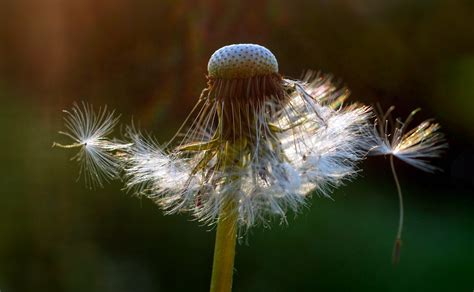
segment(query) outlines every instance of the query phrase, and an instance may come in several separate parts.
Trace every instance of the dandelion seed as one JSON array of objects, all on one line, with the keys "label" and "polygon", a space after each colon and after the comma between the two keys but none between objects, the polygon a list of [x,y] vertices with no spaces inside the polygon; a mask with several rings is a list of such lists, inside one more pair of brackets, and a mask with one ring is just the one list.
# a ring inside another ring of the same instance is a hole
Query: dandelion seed
[{"label": "dandelion seed", "polygon": [[79,151],[71,160],[76,160],[80,165],[80,176],[83,175],[86,185],[91,188],[98,186],[103,187],[103,182],[107,182],[117,177],[120,169],[120,164],[118,160],[114,155],[116,151],[127,148],[130,144],[124,144],[114,141],[107,137],[112,132],[114,127],[118,122],[119,116],[114,116],[114,112],[108,112],[106,107],[99,109],[97,115],[94,111],[92,106],[82,102],[82,108],[77,104],[74,105],[71,111],[64,110],[66,131],[59,133],[72,139],[74,144],[65,145],[54,142],[53,146],[64,148],[80,148]]},{"label": "dandelion seed", "polygon": [[437,168],[429,164],[428,158],[432,158],[439,157],[447,145],[442,134],[438,132],[440,126],[431,120],[427,120],[407,132],[408,127],[414,116],[420,109],[412,111],[406,120],[402,121],[398,118],[395,123],[391,122],[391,114],[394,109],[393,105],[385,114],[379,114],[374,126],[374,145],[371,150],[370,155],[390,155],[390,164],[393,177],[397,188],[397,192],[399,200],[399,222],[392,258],[393,263],[399,262],[404,216],[403,196],[397,173],[394,164],[393,156],[419,169],[429,172],[434,172]]},{"label": "dandelion seed", "polygon": [[398,119],[395,121],[395,125],[391,125],[390,120],[391,112],[395,109],[392,106],[384,115],[380,115],[375,124],[374,131],[375,145],[371,150],[371,155],[392,155],[413,166],[424,171],[433,172],[439,168],[431,165],[428,159],[439,157],[443,150],[447,148],[443,135],[439,132],[440,126],[431,120],[427,120],[407,132],[408,127],[415,115],[419,110],[412,111],[405,121]]}]

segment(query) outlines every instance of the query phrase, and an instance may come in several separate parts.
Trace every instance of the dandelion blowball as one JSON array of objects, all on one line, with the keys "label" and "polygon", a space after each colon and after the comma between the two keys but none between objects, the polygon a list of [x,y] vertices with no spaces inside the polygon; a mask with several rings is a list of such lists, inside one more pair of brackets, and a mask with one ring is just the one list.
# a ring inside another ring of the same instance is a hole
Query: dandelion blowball
[{"label": "dandelion blowball", "polygon": [[140,196],[144,195],[158,204],[167,214],[189,212],[197,219],[210,225],[217,224],[211,291],[231,291],[237,229],[247,229],[258,224],[267,226],[273,218],[285,223],[289,211],[298,212],[307,204],[313,191],[330,198],[331,191],[358,173],[357,164],[367,157],[369,151],[374,155],[390,155],[390,164],[398,191],[400,206],[400,217],[394,252],[394,262],[398,262],[403,224],[403,203],[401,190],[393,162],[394,156],[422,170],[431,171],[436,169],[427,163],[428,158],[437,157],[446,146],[437,125],[428,120],[407,132],[407,125],[412,119],[415,111],[403,122],[389,123],[391,109],[371,126],[372,108],[359,104],[345,104],[348,94],[347,89],[339,89],[325,76],[310,71],[302,81],[286,78],[279,74],[277,59],[267,48],[253,44],[234,44],[219,49],[211,57],[208,64],[207,87],[203,89],[195,106],[175,135],[163,148],[149,135],[144,135],[133,126],[128,127],[122,140],[109,137],[119,118],[104,108],[94,113],[92,106],[84,104],[66,112],[65,121],[66,130],[60,133],[72,139],[72,144],[65,145],[54,142],[53,146],[80,149],[73,159],[80,163],[80,171],[86,182],[94,186],[113,179],[124,180],[126,189]]},{"label": "dandelion blowball", "polygon": [[370,124],[371,108],[358,104],[346,105],[347,91],[336,88],[326,76],[309,72],[303,80],[288,79],[279,74],[277,59],[268,49],[256,44],[234,44],[219,49],[211,56],[208,66],[208,86],[203,89],[195,106],[174,137],[165,148],[130,126],[124,139],[113,139],[108,136],[119,119],[104,109],[95,113],[90,106],[75,106],[72,111],[66,112],[66,131],[61,133],[73,139],[72,145],[53,144],[59,147],[81,149],[74,159],[81,163],[81,172],[88,184],[101,186],[103,182],[118,178],[124,179],[127,188],[137,194],[147,196],[169,213],[190,212],[201,221],[213,224],[219,220],[226,207],[230,206],[239,226],[248,228],[259,223],[267,224],[274,216],[284,221],[289,210],[298,211],[307,203],[308,196],[314,190],[329,197],[330,190],[357,174],[357,163],[366,158],[369,149],[373,154],[393,155],[423,170],[433,170],[424,159],[438,156],[444,147],[438,125],[425,122],[413,130],[405,132],[405,128],[413,114],[390,133],[385,122],[390,112],[384,115],[375,134]]},{"label": "dandelion blowball", "polygon": [[276,59],[272,52],[266,48],[262,46],[254,44],[233,44],[218,49],[211,57],[208,64],[208,69],[209,77],[214,78],[232,79],[235,78],[248,78],[260,75],[269,75],[274,73],[278,73],[278,64]]},{"label": "dandelion blowball", "polygon": [[67,117],[66,124],[69,131],[64,134],[72,138],[76,144],[63,147],[81,147],[82,151],[77,160],[81,162],[89,180],[111,179],[123,174],[128,189],[138,194],[147,196],[169,213],[190,212],[199,220],[212,224],[229,214],[235,216],[237,226],[248,228],[259,223],[267,224],[272,218],[279,218],[284,222],[289,210],[298,211],[308,202],[307,198],[311,191],[316,190],[321,194],[329,196],[331,187],[339,186],[346,179],[357,173],[357,162],[365,158],[372,137],[367,123],[370,116],[370,108],[362,105],[344,106],[343,101],[349,96],[345,90],[338,90],[329,79],[319,74],[309,73],[304,80],[291,80],[280,75],[276,58],[268,49],[256,44],[234,44],[219,49],[211,56],[208,66],[208,85],[202,91],[195,106],[172,140],[163,148],[130,126],[125,138],[129,143],[121,143],[107,136],[115,122],[114,118],[100,112],[96,115],[86,107],[84,115],[79,107]]}]

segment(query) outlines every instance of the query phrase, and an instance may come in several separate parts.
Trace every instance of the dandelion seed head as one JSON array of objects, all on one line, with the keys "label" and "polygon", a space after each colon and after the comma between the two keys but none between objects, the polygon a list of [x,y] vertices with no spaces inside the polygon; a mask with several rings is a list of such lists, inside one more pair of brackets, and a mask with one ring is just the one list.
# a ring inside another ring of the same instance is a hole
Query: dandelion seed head
[{"label": "dandelion seed head", "polygon": [[[132,188],[137,185],[140,192],[152,199],[169,212],[190,212],[199,220],[207,224],[215,223],[225,202],[233,201],[237,207],[239,227],[249,228],[257,224],[267,225],[273,218],[285,222],[289,211],[300,211],[307,203],[312,190],[329,197],[332,188],[339,186],[357,173],[356,165],[367,153],[367,144],[369,108],[357,105],[343,106],[343,102],[348,96],[347,90],[339,90],[324,76],[309,72],[303,81],[286,79],[277,73],[276,65],[270,75],[257,75],[238,78],[223,78],[221,74],[209,76],[208,88],[204,90],[194,110],[195,115],[187,121],[177,146],[164,151],[159,147],[145,148],[132,154],[130,167],[126,169],[128,184]],[[133,148],[147,143],[135,141]],[[151,156],[159,159],[152,163]],[[144,150],[148,155],[138,155]]]},{"label": "dandelion seed head", "polygon": [[350,105],[343,104],[349,94],[346,89],[336,87],[329,77],[310,72],[301,80],[286,79],[279,73],[277,60],[269,50],[259,45],[243,44],[223,47],[214,53],[209,62],[208,86],[202,92],[194,108],[172,140],[164,146],[160,145],[152,138],[131,127],[126,131],[127,145],[108,138],[112,128],[117,122],[113,116],[100,110],[97,116],[88,107],[82,112],[75,107],[67,123],[70,137],[82,148],[78,160],[82,162],[89,178],[99,182],[121,176],[130,192],[150,198],[168,213],[189,212],[198,220],[206,224],[214,224],[218,220],[224,205],[231,201],[237,213],[239,226],[246,229],[258,224],[266,225],[276,219],[283,223],[287,221],[288,212],[297,212],[307,205],[312,191],[329,198],[332,189],[341,185],[358,173],[357,163],[365,157],[368,150],[370,108],[356,104]]},{"label": "dandelion seed head", "polygon": [[261,75],[269,75],[274,73],[278,73],[278,63],[276,58],[270,50],[262,46],[254,44],[236,44],[225,46],[217,50],[211,57],[208,64],[208,73],[211,78],[221,78],[225,79],[242,78],[248,78]]},{"label": "dandelion seed head", "polygon": [[309,72],[303,80],[284,79],[278,72],[278,64],[274,55],[267,49],[257,45],[243,44],[223,47],[214,53],[209,62],[208,86],[202,93],[193,113],[183,126],[184,131],[176,146],[165,150],[141,135],[134,135],[125,168],[127,187],[152,199],[170,213],[187,211],[192,213],[198,220],[210,224],[216,223],[224,202],[233,201],[237,207],[239,225],[246,228],[259,224],[266,224],[275,217],[284,223],[289,210],[298,211],[307,204],[308,195],[314,190],[328,197],[332,188],[340,185],[357,173],[356,163],[364,158],[367,151],[367,121],[370,116],[370,108],[356,105],[344,106],[343,102],[348,96],[347,90],[337,88],[327,77]]}]

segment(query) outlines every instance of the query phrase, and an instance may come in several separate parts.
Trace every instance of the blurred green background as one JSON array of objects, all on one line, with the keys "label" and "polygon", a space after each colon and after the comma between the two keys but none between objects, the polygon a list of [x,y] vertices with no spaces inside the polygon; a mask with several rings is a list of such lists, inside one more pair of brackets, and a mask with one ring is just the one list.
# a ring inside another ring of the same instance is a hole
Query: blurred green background
[{"label": "blurred green background", "polygon": [[398,115],[405,116],[417,106],[423,109],[418,120],[434,117],[441,123],[450,145],[446,155],[434,162],[444,170],[434,175],[423,173],[397,162],[405,198],[406,209],[404,242],[399,266],[391,265],[391,255],[398,217],[398,201],[387,158],[371,158],[362,165],[364,170],[358,179],[334,192],[334,201],[314,196],[310,208],[295,216],[291,215],[288,226],[273,225],[271,229],[255,228],[242,239],[237,251],[234,291],[472,291],[474,287],[474,151],[474,1],[406,0],[385,1],[369,0],[245,1],[57,0],[0,0],[0,288],[2,292],[21,291],[206,291],[209,285],[212,259],[214,231],[184,215],[166,216],[148,200],[129,196],[121,191],[119,182],[95,191],[87,190],[82,182],[76,182],[78,166],[68,161],[73,152],[50,148],[53,141],[64,141],[56,132],[62,129],[62,109],[70,107],[74,101],[86,101],[98,106],[105,104],[123,114],[121,122],[128,123],[133,119],[163,142],[172,135],[191,108],[204,87],[207,61],[213,51],[226,44],[252,42],[268,46],[279,59],[281,73],[298,78],[305,68],[332,74],[352,91],[352,100],[369,104],[396,105]]}]

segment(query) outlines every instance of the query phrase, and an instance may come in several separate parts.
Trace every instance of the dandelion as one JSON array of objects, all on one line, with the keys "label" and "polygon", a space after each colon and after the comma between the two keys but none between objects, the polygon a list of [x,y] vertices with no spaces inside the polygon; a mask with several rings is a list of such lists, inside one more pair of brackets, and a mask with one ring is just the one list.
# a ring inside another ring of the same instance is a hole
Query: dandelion
[{"label": "dandelion", "polygon": [[208,66],[208,87],[204,89],[193,111],[183,125],[174,140],[181,135],[176,147],[163,149],[139,133],[130,131],[134,146],[130,148],[125,170],[128,188],[136,190],[152,199],[170,213],[188,211],[205,223],[217,223],[216,246],[211,291],[228,291],[231,285],[236,231],[238,227],[248,228],[259,223],[266,225],[273,217],[285,222],[288,210],[297,211],[307,203],[308,194],[315,189],[328,197],[330,188],[339,186],[347,179],[356,174],[356,163],[365,157],[368,147],[370,108],[358,105],[342,106],[349,93],[346,89],[339,90],[325,77],[309,72],[302,81],[286,79],[279,74],[277,60],[269,50],[259,45],[242,44],[223,47],[211,56]]},{"label": "dandelion", "polygon": [[390,164],[392,173],[397,189],[399,201],[399,223],[393,251],[393,262],[398,263],[400,255],[401,241],[403,226],[404,214],[403,197],[397,173],[395,169],[393,157],[396,157],[410,165],[427,172],[433,172],[438,169],[430,164],[427,159],[439,157],[444,149],[447,148],[443,135],[439,132],[440,126],[431,120],[427,120],[423,122],[416,127],[408,131],[407,130],[410,123],[419,109],[412,111],[405,121],[401,121],[398,117],[394,124],[390,116],[395,107],[391,106],[385,114],[379,114],[374,126],[374,140],[375,146],[372,147],[370,155],[390,155]]},{"label": "dandelion", "polygon": [[80,163],[80,176],[83,175],[86,185],[91,188],[98,186],[102,187],[104,182],[107,182],[117,177],[120,169],[120,165],[113,153],[130,145],[121,144],[111,140],[107,137],[112,132],[114,127],[118,122],[119,117],[114,115],[114,112],[108,112],[106,107],[99,109],[97,115],[94,111],[92,106],[82,103],[82,108],[77,104],[74,105],[71,111],[64,110],[66,131],[60,131],[59,133],[72,139],[74,143],[66,145],[54,142],[52,147],[71,148],[79,148],[79,152],[70,159],[75,160]]},{"label": "dandelion", "polygon": [[132,127],[127,128],[126,134],[127,143],[108,138],[118,121],[117,117],[103,109],[96,115],[91,106],[83,105],[82,109],[76,104],[71,112],[66,111],[66,132],[60,132],[74,140],[72,145],[53,144],[65,148],[80,148],[80,152],[73,158],[79,161],[87,182],[92,182],[99,185],[119,176],[124,180],[126,189],[134,194],[148,197],[168,213],[188,212],[204,224],[217,225],[211,291],[231,291],[237,232],[259,224],[267,226],[274,218],[284,223],[289,212],[297,212],[305,206],[312,192],[329,198],[333,188],[339,187],[358,173],[357,163],[364,159],[371,148],[374,154],[392,154],[418,167],[432,169],[422,159],[432,157],[438,150],[437,126],[428,123],[404,135],[406,125],[397,128],[389,141],[385,125],[378,128],[379,132],[373,131],[369,121],[372,117],[370,107],[358,104],[345,104],[350,92],[336,87],[329,77],[309,71],[302,80],[287,79],[280,74],[275,56],[266,48],[253,44],[238,44],[222,47],[212,55],[208,64],[207,87],[203,90],[194,107],[174,137],[166,145],[160,145],[150,136]]},{"label": "dandelion", "polygon": [[[356,173],[355,164],[366,155],[367,145],[369,107],[354,105],[346,107],[340,106],[349,92],[336,89],[328,78],[309,72],[303,81],[284,79],[278,72],[278,64],[273,54],[265,48],[257,45],[244,44],[223,47],[212,55],[208,65],[208,87],[204,89],[191,115],[182,127],[188,129],[181,134],[182,139],[165,154],[160,147],[138,133],[131,132],[134,144],[131,150],[126,170],[128,187],[137,189],[171,212],[190,211],[201,221],[212,224],[219,220],[221,211],[229,203],[235,204],[235,214],[238,225],[247,228],[259,223],[267,224],[272,217],[278,217],[284,221],[288,209],[298,211],[305,203],[308,193],[315,188],[328,197],[330,187],[336,187]],[[175,182],[176,176],[170,174],[178,171],[181,183]],[[155,158],[161,161],[151,163]]]}]

